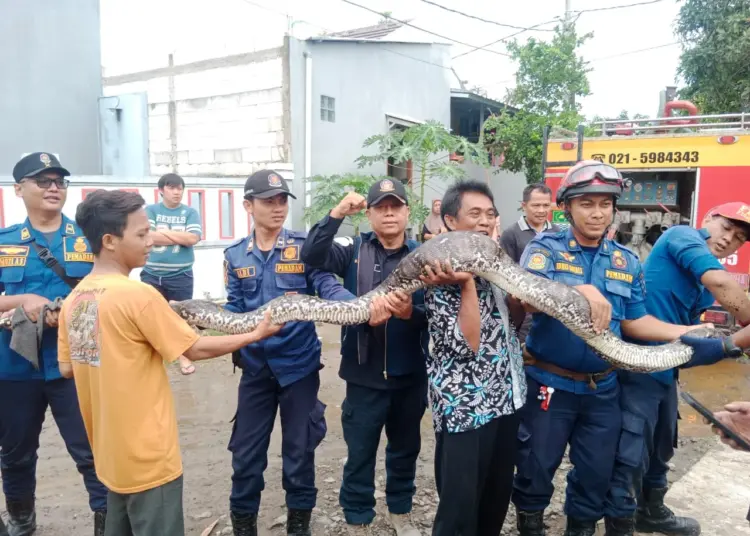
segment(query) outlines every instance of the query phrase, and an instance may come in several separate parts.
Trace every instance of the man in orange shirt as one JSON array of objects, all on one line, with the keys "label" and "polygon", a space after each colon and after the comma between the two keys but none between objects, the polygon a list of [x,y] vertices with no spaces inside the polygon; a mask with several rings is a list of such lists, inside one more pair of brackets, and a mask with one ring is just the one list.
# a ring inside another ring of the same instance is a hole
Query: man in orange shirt
[{"label": "man in orange shirt", "polygon": [[269,315],[252,333],[214,337],[199,337],[172,309],[154,287],[127,277],[133,269],[144,265],[153,245],[143,198],[135,193],[120,191],[100,191],[90,194],[77,210],[76,218],[94,254],[94,267],[65,301],[59,317],[59,362],[62,376],[75,378],[79,404],[93,453],[97,476],[109,490],[105,536],[184,536],[182,501],[182,467],[174,402],[163,361],[173,362],[183,355],[193,361],[225,355],[279,332],[282,326],[271,325]]}]

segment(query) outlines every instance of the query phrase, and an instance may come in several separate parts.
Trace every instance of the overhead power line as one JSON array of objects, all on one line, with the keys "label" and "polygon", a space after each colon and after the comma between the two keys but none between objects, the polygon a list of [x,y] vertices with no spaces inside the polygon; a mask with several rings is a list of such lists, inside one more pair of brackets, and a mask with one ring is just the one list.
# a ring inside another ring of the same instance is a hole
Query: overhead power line
[{"label": "overhead power line", "polygon": [[665,0],[652,0],[648,1],[629,4],[607,7],[578,10],[573,10],[574,13],[586,13],[613,10],[647,5],[659,3]]},{"label": "overhead power line", "polygon": [[678,41],[655,46],[625,52],[607,56],[592,59],[587,61],[594,62],[606,60],[633,54],[664,48],[676,45],[681,43]]},{"label": "overhead power line", "polygon": [[478,50],[483,50],[487,47],[495,45],[508,40],[527,31],[532,30],[545,25],[560,21],[559,17],[551,20],[531,26],[527,29],[523,29],[519,31],[506,36],[482,46],[477,49],[468,51],[457,55],[452,57],[452,59],[456,59],[463,56],[470,54]]},{"label": "overhead power line", "polygon": [[506,57],[510,57],[509,54],[480,47],[445,36],[417,26],[405,21],[397,19],[391,16],[368,7],[354,2],[350,0],[340,0],[346,3],[360,8],[410,27],[418,30],[452,42],[458,44],[472,48],[474,50],[482,50],[502,56]]},{"label": "overhead power line", "polygon": [[541,31],[552,32],[552,29],[538,29],[531,27],[525,27],[512,25],[498,22],[493,20],[487,19],[473,15],[448,7],[429,0],[420,0],[423,2],[429,4],[449,12],[455,13],[465,17],[477,20],[487,23],[503,27],[527,31]]}]

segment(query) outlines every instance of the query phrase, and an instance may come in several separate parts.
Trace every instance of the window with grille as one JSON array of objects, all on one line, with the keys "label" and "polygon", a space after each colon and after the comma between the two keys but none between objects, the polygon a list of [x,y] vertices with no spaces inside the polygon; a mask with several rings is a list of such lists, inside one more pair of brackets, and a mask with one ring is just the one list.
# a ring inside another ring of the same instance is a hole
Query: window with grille
[{"label": "window with grille", "polygon": [[335,122],[335,99],[327,96],[321,95],[321,121]]}]

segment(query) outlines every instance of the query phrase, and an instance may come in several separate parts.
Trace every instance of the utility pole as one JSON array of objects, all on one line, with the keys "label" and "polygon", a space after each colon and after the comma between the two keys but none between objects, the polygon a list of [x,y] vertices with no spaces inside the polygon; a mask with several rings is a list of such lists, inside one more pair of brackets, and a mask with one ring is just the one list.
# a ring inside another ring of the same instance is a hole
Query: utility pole
[{"label": "utility pole", "polygon": [[[572,0],[565,0],[565,12],[564,25],[565,31],[571,31],[572,21]],[[572,91],[569,97],[569,101],[571,109],[575,109],[576,105],[575,99],[575,95]]]}]

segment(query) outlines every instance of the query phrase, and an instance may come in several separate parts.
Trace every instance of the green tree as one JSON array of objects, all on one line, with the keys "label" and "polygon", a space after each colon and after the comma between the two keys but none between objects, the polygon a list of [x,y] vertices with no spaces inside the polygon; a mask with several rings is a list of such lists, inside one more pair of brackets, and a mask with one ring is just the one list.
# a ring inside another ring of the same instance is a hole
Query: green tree
[{"label": "green tree", "polygon": [[675,24],[676,33],[682,41],[683,50],[677,73],[683,78],[685,85],[680,91],[680,96],[695,103],[702,114],[733,113],[750,110],[750,2],[746,0],[686,0],[681,8]]},{"label": "green tree", "polygon": [[556,27],[554,36],[549,43],[531,37],[524,45],[515,40],[507,45],[510,55],[518,64],[515,88],[508,92],[506,104],[518,110],[507,109],[498,115],[491,116],[484,124],[484,136],[485,144],[492,154],[505,156],[501,168],[514,172],[524,172],[529,183],[538,182],[543,178],[541,169],[543,128],[548,125],[573,131],[583,119],[577,99],[590,94],[587,74],[590,70],[579,54],[579,48],[592,34],[579,36],[573,24],[564,24]]},{"label": "green tree", "polygon": [[406,189],[410,196],[411,220],[419,229],[430,212],[424,203],[426,182],[433,178],[452,180],[463,178],[467,175],[464,167],[448,158],[449,153],[459,155],[464,161],[487,167],[489,166],[489,157],[482,145],[473,143],[462,137],[452,134],[438,121],[431,120],[402,130],[392,130],[387,133],[369,137],[364,143],[364,147],[376,147],[377,153],[373,155],[364,155],[355,160],[361,169],[373,164],[386,162],[390,160],[400,166],[411,160],[416,177],[412,181],[411,189]]},{"label": "green tree", "polygon": [[[354,191],[366,197],[370,187],[374,183],[383,178],[377,176],[348,173],[347,174],[327,176],[317,175],[307,179],[312,183],[313,195],[311,206],[305,209],[304,220],[308,223],[316,223],[328,214],[341,200],[349,191]],[[355,234],[359,234],[359,228],[365,217],[365,213],[361,212],[348,217],[350,222],[353,226]]]}]

